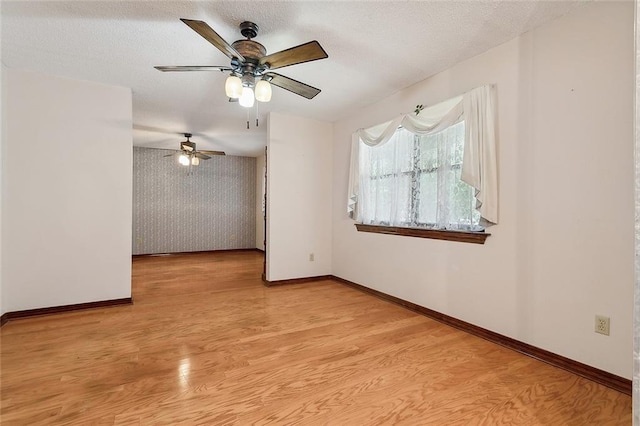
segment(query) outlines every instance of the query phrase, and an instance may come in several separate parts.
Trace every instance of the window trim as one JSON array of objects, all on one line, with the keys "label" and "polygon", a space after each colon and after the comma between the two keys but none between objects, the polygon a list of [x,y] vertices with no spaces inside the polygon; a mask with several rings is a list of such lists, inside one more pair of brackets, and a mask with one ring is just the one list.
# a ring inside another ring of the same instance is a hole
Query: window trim
[{"label": "window trim", "polygon": [[357,231],[362,232],[415,237],[469,243],[480,244],[484,244],[486,239],[492,234],[482,231],[443,230],[437,229],[425,229],[391,226],[386,226],[355,223]]}]

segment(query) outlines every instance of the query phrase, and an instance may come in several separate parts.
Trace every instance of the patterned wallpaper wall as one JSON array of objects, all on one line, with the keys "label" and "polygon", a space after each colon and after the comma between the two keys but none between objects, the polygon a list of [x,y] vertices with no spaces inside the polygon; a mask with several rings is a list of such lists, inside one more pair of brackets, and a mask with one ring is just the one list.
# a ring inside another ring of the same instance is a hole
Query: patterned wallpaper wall
[{"label": "patterned wallpaper wall", "polygon": [[225,156],[214,156],[209,160],[201,161],[199,166],[193,168],[193,173],[189,176],[187,167],[179,165],[176,157],[162,157],[174,151],[134,147],[133,158],[133,254],[165,253],[246,248],[255,248],[256,206],[256,159],[249,157]]}]

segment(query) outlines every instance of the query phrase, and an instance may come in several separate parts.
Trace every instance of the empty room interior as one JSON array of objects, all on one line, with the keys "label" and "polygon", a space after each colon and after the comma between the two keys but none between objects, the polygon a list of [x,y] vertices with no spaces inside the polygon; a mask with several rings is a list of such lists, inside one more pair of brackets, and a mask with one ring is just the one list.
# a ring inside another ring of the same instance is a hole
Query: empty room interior
[{"label": "empty room interior", "polygon": [[638,220],[637,101],[637,1],[209,1],[4,1],[0,2],[1,29],[0,270],[0,423],[9,425],[92,424],[517,425],[640,425],[638,367],[640,360],[636,258]]}]

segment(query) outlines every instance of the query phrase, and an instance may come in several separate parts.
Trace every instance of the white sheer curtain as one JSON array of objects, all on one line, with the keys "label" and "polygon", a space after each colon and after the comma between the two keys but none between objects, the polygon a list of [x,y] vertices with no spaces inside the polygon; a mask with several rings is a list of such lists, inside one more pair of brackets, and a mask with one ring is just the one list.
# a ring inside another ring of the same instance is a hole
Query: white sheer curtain
[{"label": "white sheer curtain", "polygon": [[420,176],[415,192],[419,201],[437,200],[436,204],[428,202],[421,202],[417,211],[417,224],[435,224],[438,228],[476,230],[480,221],[480,214],[475,208],[473,188],[460,180],[463,156],[465,133],[465,126],[463,121],[437,133],[416,137],[419,141],[418,150]]},{"label": "white sheer curtain", "polygon": [[422,135],[439,133],[464,119],[465,131],[464,155],[461,173],[461,179],[475,189],[476,207],[480,214],[484,225],[494,224],[498,222],[498,203],[497,170],[495,139],[495,89],[491,86],[482,86],[460,96],[421,111],[418,116],[414,113],[403,115],[380,125],[366,129],[360,129],[352,134],[351,164],[349,179],[348,214],[357,221],[362,222],[361,214],[363,210],[359,203],[364,202],[360,186],[364,182],[361,178],[361,168],[365,167],[360,160],[361,147],[367,146],[381,148],[393,137],[400,126],[413,133]]},{"label": "white sheer curtain", "polygon": [[359,196],[360,202],[361,222],[386,225],[397,224],[408,224],[412,221],[411,214],[411,202],[412,190],[411,186],[412,156],[414,141],[414,135],[407,131],[399,131],[394,133],[390,139],[390,143],[375,147],[363,146],[360,153],[360,180],[359,185],[361,189]]}]

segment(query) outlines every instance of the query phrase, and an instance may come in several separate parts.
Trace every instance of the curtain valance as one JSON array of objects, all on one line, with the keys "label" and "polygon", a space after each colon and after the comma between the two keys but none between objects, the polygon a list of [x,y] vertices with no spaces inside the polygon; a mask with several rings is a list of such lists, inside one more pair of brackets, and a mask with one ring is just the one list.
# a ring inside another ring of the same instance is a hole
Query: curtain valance
[{"label": "curtain valance", "polygon": [[352,134],[351,159],[349,181],[348,214],[358,222],[359,166],[359,144],[363,143],[369,146],[380,146],[388,142],[400,125],[415,134],[424,134],[437,133],[461,121],[465,120],[465,141],[461,180],[475,188],[476,207],[486,225],[496,224],[498,220],[498,200],[495,125],[495,87],[487,85],[472,90],[462,95],[423,110],[419,114],[413,113],[401,115],[387,122],[365,129],[359,129]]}]

